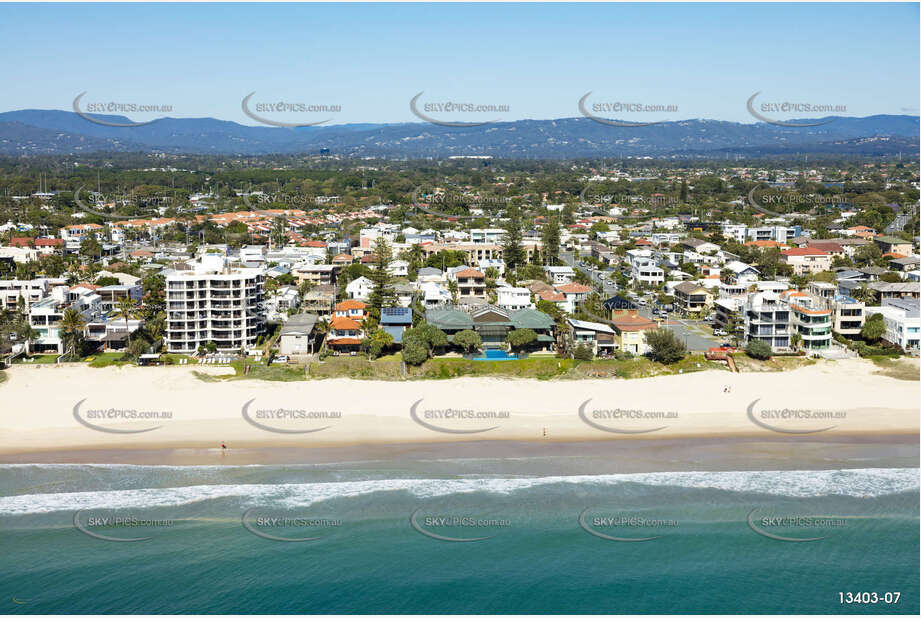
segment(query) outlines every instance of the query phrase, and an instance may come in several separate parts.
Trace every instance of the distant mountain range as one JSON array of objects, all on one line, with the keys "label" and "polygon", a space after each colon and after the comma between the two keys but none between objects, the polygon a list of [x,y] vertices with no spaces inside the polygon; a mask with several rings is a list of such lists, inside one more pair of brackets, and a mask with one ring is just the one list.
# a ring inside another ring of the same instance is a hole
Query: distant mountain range
[{"label": "distant mountain range", "polygon": [[[880,115],[865,117],[829,117],[826,125],[794,128],[762,123],[752,124],[696,119],[638,127],[613,127],[585,118],[501,122],[475,127],[446,127],[427,123],[361,124],[296,128],[256,127],[209,118],[191,119],[165,118],[140,127],[113,127],[96,124],[73,112],[53,110],[20,110],[0,114],[0,155],[24,156],[81,154],[96,152],[160,152],[182,154],[247,155],[278,154],[330,154],[351,157],[413,158],[486,155],[498,158],[549,159],[636,156],[698,158],[728,157],[735,154],[752,157],[806,154],[883,156],[901,153],[916,156],[919,146],[919,117],[903,115]],[[98,119],[119,124],[132,122],[123,116],[96,115]]]}]

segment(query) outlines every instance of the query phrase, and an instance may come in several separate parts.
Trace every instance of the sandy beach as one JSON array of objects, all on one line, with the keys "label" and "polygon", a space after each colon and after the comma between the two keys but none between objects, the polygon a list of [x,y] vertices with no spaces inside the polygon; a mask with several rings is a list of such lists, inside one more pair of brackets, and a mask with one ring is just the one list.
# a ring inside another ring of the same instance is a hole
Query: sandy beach
[{"label": "sandy beach", "polygon": [[[787,372],[735,374],[711,371],[633,380],[538,381],[469,378],[439,381],[383,382],[340,379],[297,382],[269,382],[252,380],[202,381],[186,367],[96,369],[84,366],[15,366],[0,387],[0,454],[125,449],[201,449],[219,453],[222,441],[231,449],[289,448],[483,441],[567,442],[650,439],[709,438],[726,436],[792,440],[854,436],[910,435],[919,433],[919,383],[874,374],[878,367],[867,361],[853,360],[818,364]],[[215,374],[225,370],[209,368]]]}]

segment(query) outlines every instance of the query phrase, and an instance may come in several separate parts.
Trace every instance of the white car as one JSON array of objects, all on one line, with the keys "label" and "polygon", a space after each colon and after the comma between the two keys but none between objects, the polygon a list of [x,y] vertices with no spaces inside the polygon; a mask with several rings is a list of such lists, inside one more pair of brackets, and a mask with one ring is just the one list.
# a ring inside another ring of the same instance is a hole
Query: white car
[{"label": "white car", "polygon": [[724,336],[728,334],[722,329],[714,329],[712,333],[716,336]]}]

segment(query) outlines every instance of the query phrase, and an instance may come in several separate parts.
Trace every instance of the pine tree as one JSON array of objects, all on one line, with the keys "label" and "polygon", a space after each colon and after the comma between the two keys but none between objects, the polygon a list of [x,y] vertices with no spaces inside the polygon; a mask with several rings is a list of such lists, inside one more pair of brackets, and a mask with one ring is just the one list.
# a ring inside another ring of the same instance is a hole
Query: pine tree
[{"label": "pine tree", "polygon": [[509,218],[505,228],[505,234],[503,242],[503,257],[508,270],[514,270],[525,262],[525,252],[522,246],[522,234],[520,214],[517,209],[509,210]]},{"label": "pine tree", "polygon": [[393,257],[391,248],[386,239],[380,238],[375,245],[373,253],[374,259],[374,266],[368,276],[373,284],[369,299],[370,308],[376,317],[380,316],[382,307],[389,307],[396,304],[396,295],[393,284],[393,279],[389,270]]},{"label": "pine tree", "polygon": [[542,234],[542,241],[544,257],[549,265],[554,265],[558,259],[560,244],[560,230],[559,221],[556,216],[551,216],[544,226]]}]

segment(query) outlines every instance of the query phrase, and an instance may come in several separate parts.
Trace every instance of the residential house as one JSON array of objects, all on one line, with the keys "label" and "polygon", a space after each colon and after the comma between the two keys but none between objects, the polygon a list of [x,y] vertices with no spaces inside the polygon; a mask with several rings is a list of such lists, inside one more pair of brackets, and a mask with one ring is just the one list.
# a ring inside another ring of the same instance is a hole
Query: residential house
[{"label": "residential house", "polygon": [[359,322],[363,321],[366,316],[366,311],[367,307],[366,303],[356,300],[349,299],[338,303],[334,307],[333,318],[347,318]]},{"label": "residential house", "polygon": [[639,315],[637,310],[627,310],[613,313],[611,318],[612,326],[616,336],[615,344],[621,351],[639,355],[646,355],[650,350],[644,335],[649,331],[658,329],[658,323]]},{"label": "residential house", "polygon": [[334,286],[317,286],[307,292],[301,300],[301,307],[304,311],[315,314],[320,318],[325,319],[331,318],[336,296],[336,291]]},{"label": "residential house", "polygon": [[394,343],[398,344],[402,344],[402,336],[406,329],[412,327],[413,322],[411,309],[407,307],[383,307],[381,313],[380,327],[393,337]]},{"label": "residential house", "polygon": [[571,341],[574,348],[580,345],[584,345],[590,348],[595,356],[610,356],[616,348],[616,335],[611,326],[605,324],[568,318],[567,322]]},{"label": "residential house", "polygon": [[659,267],[651,260],[636,260],[633,264],[631,272],[632,277],[635,284],[653,286],[661,284],[665,282],[665,271]]},{"label": "residential house", "polygon": [[322,264],[300,263],[293,266],[291,270],[291,274],[299,284],[305,281],[315,285],[330,285],[336,283],[337,276],[342,267],[340,264]]},{"label": "residential house", "polygon": [[353,280],[346,285],[345,291],[349,299],[360,300],[367,301],[370,297],[374,284],[368,277],[360,276]]},{"label": "residential house", "polygon": [[917,256],[909,256],[902,258],[890,259],[889,264],[892,269],[897,272],[903,273],[903,278],[906,278],[905,274],[909,272],[919,270],[919,265],[921,265],[921,257]]},{"label": "residential house", "polygon": [[533,330],[537,335],[537,340],[531,347],[538,350],[553,351],[555,346],[555,337],[554,333],[556,325],[552,317],[545,313],[534,309],[526,308],[511,312],[510,319],[513,330],[528,329]]},{"label": "residential house", "polygon": [[467,268],[456,272],[453,276],[457,281],[459,296],[470,296],[486,299],[486,278],[484,273],[472,268]]},{"label": "residential house", "polygon": [[50,290],[49,279],[45,278],[39,278],[31,280],[0,279],[0,310],[16,311],[21,298],[25,309],[29,309],[31,305],[47,296]]},{"label": "residential house", "polygon": [[753,266],[737,260],[733,260],[726,263],[721,272],[728,271],[728,280],[732,283],[748,287],[759,280],[760,276],[760,272]]},{"label": "residential house", "polygon": [[565,310],[569,313],[575,313],[579,305],[592,291],[592,287],[577,283],[570,283],[556,286],[555,290],[565,296]]},{"label": "residential house", "polygon": [[279,337],[279,351],[281,355],[306,355],[314,353],[316,337],[315,328],[318,318],[317,314],[309,313],[299,313],[288,317],[281,329]]},{"label": "residential house", "polygon": [[699,314],[705,312],[712,306],[714,299],[713,294],[705,287],[696,283],[687,281],[676,285],[673,292],[675,307],[684,314]]},{"label": "residential house", "polygon": [[298,308],[299,304],[299,294],[297,288],[290,286],[283,286],[268,294],[264,305],[267,321],[274,323],[283,322],[289,319],[288,314],[289,312]]},{"label": "residential house", "polygon": [[800,247],[781,251],[782,260],[793,268],[794,274],[799,275],[813,274],[824,271],[830,270],[832,266],[832,256],[827,252],[819,249],[815,249],[808,247]]},{"label": "residential house", "polygon": [[428,309],[425,315],[426,322],[445,332],[451,342],[454,335],[462,330],[472,330],[474,326],[474,322],[469,313],[447,306],[443,307]]},{"label": "residential house", "polygon": [[679,243],[688,250],[701,254],[712,254],[719,251],[720,247],[714,243],[696,238],[686,238]]},{"label": "residential house", "polygon": [[850,297],[838,294],[830,300],[832,327],[833,332],[849,338],[855,338],[860,336],[862,328],[865,322],[865,304]]},{"label": "residential house", "polygon": [[[359,321],[346,317],[340,317],[338,310],[330,321],[329,329],[326,339],[326,343],[327,347],[333,350],[341,352],[354,352],[359,350],[365,335],[363,330]],[[347,302],[358,302],[356,301],[344,301]]]},{"label": "residential house", "polygon": [[913,243],[893,236],[876,236],[873,240],[879,247],[883,254],[890,253],[900,254],[904,256],[909,256],[913,254]]}]

